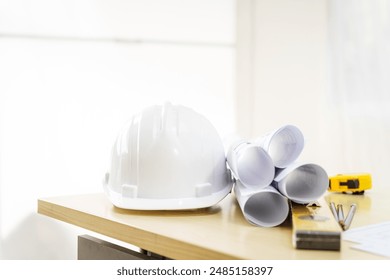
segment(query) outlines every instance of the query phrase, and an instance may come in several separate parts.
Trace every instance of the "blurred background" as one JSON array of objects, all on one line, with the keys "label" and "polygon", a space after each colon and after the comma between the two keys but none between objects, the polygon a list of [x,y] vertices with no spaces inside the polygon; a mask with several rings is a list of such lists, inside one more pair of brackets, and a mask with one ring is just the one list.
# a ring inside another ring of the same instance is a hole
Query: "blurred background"
[{"label": "blurred background", "polygon": [[0,0],[0,259],[76,259],[77,234],[84,234],[85,230],[36,214],[37,198],[49,196],[101,192],[101,182],[107,167],[111,146],[120,127],[135,113],[147,106],[169,102],[189,106],[209,118],[223,139],[232,134],[250,138],[260,136],[284,124],[294,124],[302,130],[307,143],[299,160],[320,164],[331,175],[347,172],[371,172],[373,179],[373,188],[386,188],[386,173],[390,167],[390,61],[390,1],[386,0],[272,0],[77,0]]}]

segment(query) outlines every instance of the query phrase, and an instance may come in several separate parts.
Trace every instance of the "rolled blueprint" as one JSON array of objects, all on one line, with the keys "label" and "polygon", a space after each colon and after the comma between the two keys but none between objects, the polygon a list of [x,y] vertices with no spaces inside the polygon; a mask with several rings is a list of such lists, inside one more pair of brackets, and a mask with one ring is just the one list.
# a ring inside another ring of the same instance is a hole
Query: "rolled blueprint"
[{"label": "rolled blueprint", "polygon": [[234,187],[235,194],[245,219],[252,224],[265,227],[271,227],[279,225],[285,221],[289,213],[289,206],[288,199],[277,191],[276,189],[270,186],[257,190],[252,189],[245,186],[239,181],[237,181]]},{"label": "rolled blueprint", "polygon": [[272,182],[275,175],[274,163],[266,151],[257,145],[241,140],[240,141],[233,143],[228,150],[227,155],[227,162],[235,178],[239,180],[248,187],[262,188],[270,185]]},{"label": "rolled blueprint", "polygon": [[262,147],[271,157],[276,168],[284,168],[291,164],[298,158],[302,151],[304,146],[304,138],[302,133],[296,126],[290,125],[285,125],[276,130],[275,130],[256,140],[256,143]]},{"label": "rolled blueprint", "polygon": [[278,171],[272,184],[276,188],[284,195],[288,198],[297,203],[301,203],[303,204],[315,201],[325,193],[328,187],[328,176],[325,170],[317,164],[300,164],[296,163]]}]

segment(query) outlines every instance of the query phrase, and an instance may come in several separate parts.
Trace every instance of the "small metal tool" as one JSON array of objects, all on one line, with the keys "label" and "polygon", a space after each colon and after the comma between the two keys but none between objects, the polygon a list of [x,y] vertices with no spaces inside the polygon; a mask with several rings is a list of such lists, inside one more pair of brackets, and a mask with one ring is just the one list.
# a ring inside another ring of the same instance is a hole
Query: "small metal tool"
[{"label": "small metal tool", "polygon": [[350,209],[346,218],[344,221],[343,231],[344,229],[344,231],[348,229],[350,226],[353,218],[356,211],[356,204],[352,204],[350,207]]},{"label": "small metal tool", "polygon": [[332,202],[330,204],[330,208],[333,215],[336,220],[338,221],[338,216],[335,204],[336,203]]},{"label": "small metal tool", "polygon": [[338,222],[343,229],[344,226],[344,215],[343,206],[342,204],[338,204],[337,207],[337,212]]},{"label": "small metal tool", "polygon": [[342,204],[338,204],[337,207],[336,207],[334,202],[330,202],[329,207],[330,205],[331,212],[332,212],[335,219],[343,230],[345,231],[346,230],[350,227],[352,220],[356,211],[356,204],[353,203],[351,206],[346,218],[344,220],[344,213],[343,206]]}]

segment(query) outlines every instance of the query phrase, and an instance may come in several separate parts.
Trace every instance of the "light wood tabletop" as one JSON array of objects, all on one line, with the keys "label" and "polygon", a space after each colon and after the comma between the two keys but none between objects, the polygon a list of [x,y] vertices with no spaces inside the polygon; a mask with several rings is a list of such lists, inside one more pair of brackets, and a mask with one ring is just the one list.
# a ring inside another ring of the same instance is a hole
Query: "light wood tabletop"
[{"label": "light wood tabletop", "polygon": [[[292,241],[292,230],[288,220],[280,226],[269,228],[258,227],[250,224],[245,220],[233,194],[230,194],[217,205],[209,208],[195,210],[177,211],[142,211],[126,210],[115,207],[103,193],[86,194],[44,198],[38,199],[38,213],[42,214],[127,243],[172,259],[257,259],[280,260],[301,259],[306,260],[319,259],[323,260],[332,259],[383,259],[383,257],[350,248],[353,243],[342,241],[340,251],[310,250],[294,249]],[[389,208],[388,197],[378,192],[367,192],[362,196],[337,194],[328,194],[324,197],[327,202],[332,201],[345,204],[356,203],[358,207],[351,228],[390,220]]]}]

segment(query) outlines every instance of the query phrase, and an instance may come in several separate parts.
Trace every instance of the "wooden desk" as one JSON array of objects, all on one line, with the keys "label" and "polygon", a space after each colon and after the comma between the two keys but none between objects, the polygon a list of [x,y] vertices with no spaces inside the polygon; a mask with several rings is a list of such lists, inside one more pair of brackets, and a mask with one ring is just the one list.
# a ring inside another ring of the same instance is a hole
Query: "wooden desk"
[{"label": "wooden desk", "polygon": [[[139,211],[125,210],[114,207],[103,193],[46,198],[38,200],[38,213],[123,241],[133,245],[169,258],[178,259],[261,259],[278,260],[301,259],[383,259],[382,257],[349,248],[351,244],[343,240],[341,251],[298,250],[293,248],[291,227],[286,223],[278,227],[268,228],[257,227],[250,224],[245,220],[235,199],[234,195],[230,194],[216,206],[205,209],[186,211]],[[358,203],[358,210],[352,223],[351,228],[390,220],[389,211],[384,211],[383,207],[388,210],[388,197],[378,192],[366,192],[365,196],[358,196],[335,194],[327,194],[324,199],[346,204],[353,202]]]}]

